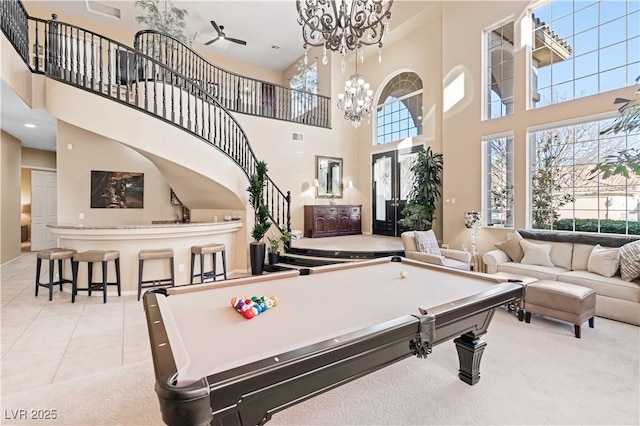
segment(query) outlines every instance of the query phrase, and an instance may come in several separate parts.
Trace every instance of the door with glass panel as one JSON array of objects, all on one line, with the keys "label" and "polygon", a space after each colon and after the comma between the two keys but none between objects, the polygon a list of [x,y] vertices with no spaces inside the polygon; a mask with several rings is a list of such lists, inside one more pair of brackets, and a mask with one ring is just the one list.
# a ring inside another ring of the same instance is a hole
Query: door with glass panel
[{"label": "door with glass panel", "polygon": [[372,155],[372,166],[373,234],[394,236],[398,236],[406,229],[398,224],[399,220],[403,218],[402,211],[412,187],[413,176],[410,169],[422,147],[416,146],[408,149],[396,150]]}]

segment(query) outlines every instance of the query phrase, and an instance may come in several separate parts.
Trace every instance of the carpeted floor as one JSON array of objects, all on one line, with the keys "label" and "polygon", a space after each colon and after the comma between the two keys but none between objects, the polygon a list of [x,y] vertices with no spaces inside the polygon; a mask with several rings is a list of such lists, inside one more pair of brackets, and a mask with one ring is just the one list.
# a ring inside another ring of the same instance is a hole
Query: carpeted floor
[{"label": "carpeted floor", "polygon": [[[457,378],[457,358],[454,343],[447,342],[437,347],[427,360],[408,359],[276,414],[269,424],[280,425],[420,424],[523,424],[640,425],[640,328],[596,317],[596,329],[583,328],[582,339],[573,338],[573,325],[534,316],[531,324],[521,323],[503,310],[498,310],[485,338],[488,344],[481,365],[481,382],[470,387]],[[7,396],[2,401],[2,424],[13,425],[34,424],[81,425],[162,425],[154,389],[153,369],[150,362],[143,362]],[[13,416],[26,409],[27,416],[38,410],[56,410],[56,420],[12,420]]]}]

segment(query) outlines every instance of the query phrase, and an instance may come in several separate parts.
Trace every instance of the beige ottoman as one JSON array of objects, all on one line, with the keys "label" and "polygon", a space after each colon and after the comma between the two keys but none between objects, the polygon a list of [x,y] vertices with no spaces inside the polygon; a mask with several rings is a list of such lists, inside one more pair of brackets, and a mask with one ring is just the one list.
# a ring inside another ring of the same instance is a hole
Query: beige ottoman
[{"label": "beige ottoman", "polygon": [[538,314],[573,323],[576,338],[581,338],[581,325],[588,319],[590,328],[594,327],[596,292],[590,288],[561,282],[546,280],[542,280],[529,284],[526,288],[525,298],[526,322],[530,322],[532,312]]}]

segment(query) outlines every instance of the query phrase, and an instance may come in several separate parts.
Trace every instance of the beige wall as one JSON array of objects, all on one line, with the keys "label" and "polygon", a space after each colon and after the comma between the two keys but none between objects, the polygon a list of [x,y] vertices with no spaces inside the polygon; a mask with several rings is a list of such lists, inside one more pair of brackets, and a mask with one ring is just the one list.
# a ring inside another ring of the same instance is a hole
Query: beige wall
[{"label": "beige wall", "polygon": [[55,170],[56,166],[56,152],[22,147],[22,166],[27,168],[38,169]]},{"label": "beige wall", "polygon": [[[58,120],[58,149],[57,153],[58,199],[58,224],[111,225],[121,225],[150,224],[152,220],[162,220],[173,219],[178,208],[170,204],[170,189],[164,177],[152,163],[140,154],[117,142],[71,125]],[[91,170],[106,171],[139,172],[144,173],[144,209],[106,209],[90,207],[91,181]],[[73,150],[67,149],[67,144],[73,144]],[[84,213],[84,219],[79,219],[79,213]]]},{"label": "beige wall", "polygon": [[21,168],[20,197],[20,204],[25,206],[25,211],[21,213],[21,225],[30,225],[31,213],[31,169],[25,168]]},{"label": "beige wall", "polygon": [[20,141],[4,131],[0,131],[0,137],[0,230],[1,234],[0,241],[0,263],[4,263],[20,255],[20,168],[21,160]]}]

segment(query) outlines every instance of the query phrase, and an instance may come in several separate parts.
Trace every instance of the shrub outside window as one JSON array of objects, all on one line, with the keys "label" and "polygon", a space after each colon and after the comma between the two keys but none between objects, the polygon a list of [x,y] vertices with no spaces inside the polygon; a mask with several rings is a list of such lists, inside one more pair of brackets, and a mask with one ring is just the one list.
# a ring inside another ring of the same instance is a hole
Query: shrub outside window
[{"label": "shrub outside window", "polygon": [[596,165],[608,156],[615,154],[623,150],[640,148],[640,133],[612,135],[600,135],[601,131],[611,124],[612,120],[602,120],[542,130],[530,133],[530,224],[531,228],[603,233],[628,234],[640,235],[640,177],[630,172],[629,178],[619,175],[610,176],[605,179],[602,172],[595,170]]}]

